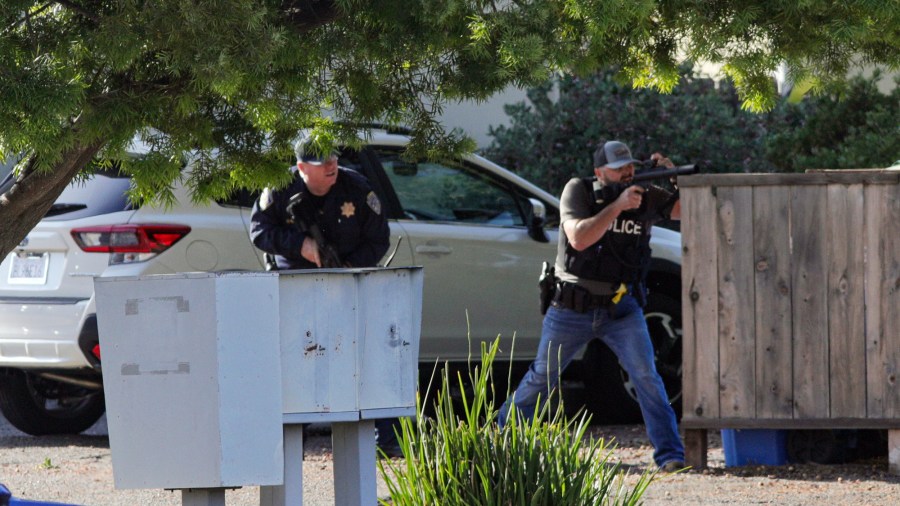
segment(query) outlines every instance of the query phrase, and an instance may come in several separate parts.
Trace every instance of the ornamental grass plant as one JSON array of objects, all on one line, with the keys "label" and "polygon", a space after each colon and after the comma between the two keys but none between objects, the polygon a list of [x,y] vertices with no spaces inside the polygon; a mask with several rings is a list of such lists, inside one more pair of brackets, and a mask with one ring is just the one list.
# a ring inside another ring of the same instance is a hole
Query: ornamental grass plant
[{"label": "ornamental grass plant", "polygon": [[[403,459],[378,459],[379,470],[390,492],[389,498],[380,500],[381,504],[397,506],[419,506],[538,505],[571,506],[624,505],[639,504],[643,493],[653,480],[654,474],[647,470],[630,485],[626,483],[627,472],[611,460],[613,446],[602,439],[594,439],[587,434],[589,417],[583,413],[570,420],[566,419],[561,401],[553,398],[531,422],[511,417],[502,429],[497,425],[498,409],[488,392],[492,384],[492,367],[499,348],[499,338],[489,347],[482,343],[480,364],[469,368],[474,395],[454,404],[450,394],[451,379],[447,367],[443,369],[441,386],[436,395],[434,417],[425,417],[423,408],[428,399],[419,399],[417,419],[402,419],[399,437]],[[462,374],[453,379],[462,387]]]}]

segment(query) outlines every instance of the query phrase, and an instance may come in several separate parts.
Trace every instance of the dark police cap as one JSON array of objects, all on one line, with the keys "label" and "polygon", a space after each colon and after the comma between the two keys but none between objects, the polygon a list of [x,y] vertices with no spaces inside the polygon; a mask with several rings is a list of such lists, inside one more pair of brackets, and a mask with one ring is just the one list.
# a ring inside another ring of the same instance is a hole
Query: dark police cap
[{"label": "dark police cap", "polygon": [[320,140],[315,134],[304,132],[295,144],[295,153],[297,161],[318,165],[323,163],[332,158],[337,157],[338,153],[335,149],[328,150],[327,148],[323,151],[322,146],[318,145]]}]

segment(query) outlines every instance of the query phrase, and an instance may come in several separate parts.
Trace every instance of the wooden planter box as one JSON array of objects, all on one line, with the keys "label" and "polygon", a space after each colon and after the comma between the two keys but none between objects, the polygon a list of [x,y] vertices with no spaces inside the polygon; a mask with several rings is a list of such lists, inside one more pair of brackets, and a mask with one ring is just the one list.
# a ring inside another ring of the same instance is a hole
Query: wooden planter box
[{"label": "wooden planter box", "polygon": [[900,473],[900,205],[900,171],[865,171],[820,171],[803,174],[707,174],[681,178],[683,258],[683,323],[684,383],[683,414],[688,464],[705,468],[706,429],[737,428],[889,428],[891,469]]}]

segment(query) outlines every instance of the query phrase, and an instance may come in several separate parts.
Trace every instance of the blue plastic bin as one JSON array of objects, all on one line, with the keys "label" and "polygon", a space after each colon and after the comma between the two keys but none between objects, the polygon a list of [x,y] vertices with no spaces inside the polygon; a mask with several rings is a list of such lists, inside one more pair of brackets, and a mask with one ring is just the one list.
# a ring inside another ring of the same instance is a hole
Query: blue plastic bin
[{"label": "blue plastic bin", "polygon": [[0,506],[78,506],[69,504],[53,502],[43,502],[30,500],[18,499],[12,496],[11,492],[2,484],[0,484]]},{"label": "blue plastic bin", "polygon": [[788,433],[784,430],[752,429],[723,429],[721,433],[726,467],[753,465],[783,465],[787,463],[786,434]]}]

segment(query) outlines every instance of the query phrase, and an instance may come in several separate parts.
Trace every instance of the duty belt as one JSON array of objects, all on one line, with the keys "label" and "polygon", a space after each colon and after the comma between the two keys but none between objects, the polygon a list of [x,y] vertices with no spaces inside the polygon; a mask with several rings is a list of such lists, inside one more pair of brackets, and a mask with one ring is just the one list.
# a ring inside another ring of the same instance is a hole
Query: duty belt
[{"label": "duty belt", "polygon": [[573,283],[563,282],[559,282],[553,301],[554,305],[572,310],[581,313],[593,310],[601,307],[610,308],[619,302],[621,298],[628,290],[627,285],[621,285],[616,293],[605,295],[601,295],[593,294],[583,287]]}]

